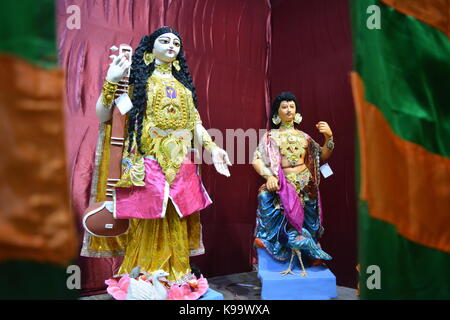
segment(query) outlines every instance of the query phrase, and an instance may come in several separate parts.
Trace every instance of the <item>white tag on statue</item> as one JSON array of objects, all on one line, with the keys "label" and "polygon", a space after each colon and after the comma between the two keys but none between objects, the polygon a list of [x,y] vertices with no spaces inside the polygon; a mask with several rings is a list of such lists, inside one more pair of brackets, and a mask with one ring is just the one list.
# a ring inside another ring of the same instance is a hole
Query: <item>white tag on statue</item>
[{"label": "white tag on statue", "polygon": [[121,95],[116,99],[115,100],[116,105],[122,115],[126,114],[127,112],[131,110],[132,106],[133,106],[131,101],[127,93],[124,93]]},{"label": "white tag on statue", "polygon": [[333,174],[333,170],[332,172],[331,168],[328,163],[323,164],[320,168],[320,170],[324,178],[326,178],[332,175]]}]

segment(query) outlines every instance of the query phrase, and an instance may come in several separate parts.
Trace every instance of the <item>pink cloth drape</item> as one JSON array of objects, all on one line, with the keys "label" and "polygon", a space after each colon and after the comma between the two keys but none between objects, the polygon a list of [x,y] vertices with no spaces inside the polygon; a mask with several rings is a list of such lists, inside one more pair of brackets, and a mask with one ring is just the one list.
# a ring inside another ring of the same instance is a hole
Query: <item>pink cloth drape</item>
[{"label": "pink cloth drape", "polygon": [[174,181],[170,185],[166,182],[166,178],[158,162],[154,159],[146,158],[144,162],[145,170],[145,186],[134,187],[130,188],[116,188],[115,213],[118,219],[136,218],[143,219],[154,219],[164,217],[166,210],[169,197],[172,201],[179,215],[183,217],[204,209],[211,204],[211,199],[204,188],[197,171],[197,165],[193,163],[187,157],[181,166]]}]

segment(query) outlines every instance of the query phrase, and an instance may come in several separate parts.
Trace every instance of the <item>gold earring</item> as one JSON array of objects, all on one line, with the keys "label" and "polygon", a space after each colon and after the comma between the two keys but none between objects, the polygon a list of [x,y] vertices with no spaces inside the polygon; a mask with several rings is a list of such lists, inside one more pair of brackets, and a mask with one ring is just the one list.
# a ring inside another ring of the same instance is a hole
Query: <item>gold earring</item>
[{"label": "gold earring", "polygon": [[180,64],[178,60],[174,60],[172,64],[178,72],[179,70],[180,72],[181,67],[180,69]]},{"label": "gold earring", "polygon": [[144,62],[147,66],[152,63],[155,59],[155,55],[153,53],[146,51],[145,50],[143,58]]},{"label": "gold earring", "polygon": [[301,123],[302,119],[302,117],[300,113],[296,113],[294,118],[294,122],[297,124]]},{"label": "gold earring", "polygon": [[280,124],[281,122],[281,120],[278,114],[276,114],[276,115],[272,117],[272,122],[276,125]]}]

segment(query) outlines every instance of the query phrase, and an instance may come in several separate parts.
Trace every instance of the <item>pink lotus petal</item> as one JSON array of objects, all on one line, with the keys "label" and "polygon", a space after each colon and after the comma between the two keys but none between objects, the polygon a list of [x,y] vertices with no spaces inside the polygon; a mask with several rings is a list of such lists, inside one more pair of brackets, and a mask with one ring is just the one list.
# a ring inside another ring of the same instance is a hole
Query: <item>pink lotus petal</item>
[{"label": "pink lotus petal", "polygon": [[169,290],[167,299],[170,300],[183,300],[183,291],[179,286],[175,285],[171,286],[170,290]]},{"label": "pink lotus petal", "polygon": [[118,284],[118,282],[114,279],[107,279],[109,280],[105,280],[105,284],[109,286],[117,286]]},{"label": "pink lotus petal", "polygon": [[128,275],[125,275],[119,280],[118,285],[119,287],[126,292],[128,291],[129,283],[130,283],[130,279]]},{"label": "pink lotus petal", "polygon": [[188,283],[183,284],[182,286],[174,285],[170,288],[168,295],[168,300],[196,300],[206,293],[209,287],[207,280],[201,276],[198,281],[194,275],[194,279],[197,280],[197,284],[198,287],[193,290]]},{"label": "pink lotus petal", "polygon": [[128,274],[124,274],[119,280],[112,278],[107,280],[106,279],[104,283],[108,285],[107,290],[107,292],[117,300],[125,300],[128,290],[130,280]]},{"label": "pink lotus petal", "polygon": [[117,287],[108,287],[107,290],[108,294],[110,294],[114,299],[119,300],[125,300],[127,292],[124,291]]}]

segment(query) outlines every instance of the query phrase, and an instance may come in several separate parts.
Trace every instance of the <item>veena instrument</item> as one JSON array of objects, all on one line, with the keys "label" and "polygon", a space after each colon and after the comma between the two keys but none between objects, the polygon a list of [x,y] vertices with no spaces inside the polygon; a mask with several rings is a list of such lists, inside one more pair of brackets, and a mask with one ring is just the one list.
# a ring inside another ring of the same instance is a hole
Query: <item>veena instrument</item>
[{"label": "veena instrument", "polygon": [[[113,102],[112,126],[110,144],[110,156],[108,170],[108,176],[105,197],[105,201],[97,202],[90,205],[85,211],[83,217],[83,226],[87,232],[95,236],[102,237],[113,237],[118,236],[127,232],[130,224],[129,219],[116,219],[115,214],[114,200],[115,194],[114,187],[121,177],[121,168],[122,154],[125,140],[124,136],[125,120],[125,116],[121,114],[119,108]],[[128,93],[128,83],[130,71],[128,69],[128,74],[120,81],[115,95],[115,99],[124,93]],[[121,44],[119,50],[119,54],[128,52],[128,59],[131,59],[132,49],[129,45]],[[110,50],[117,51],[117,47],[113,46]]]}]

